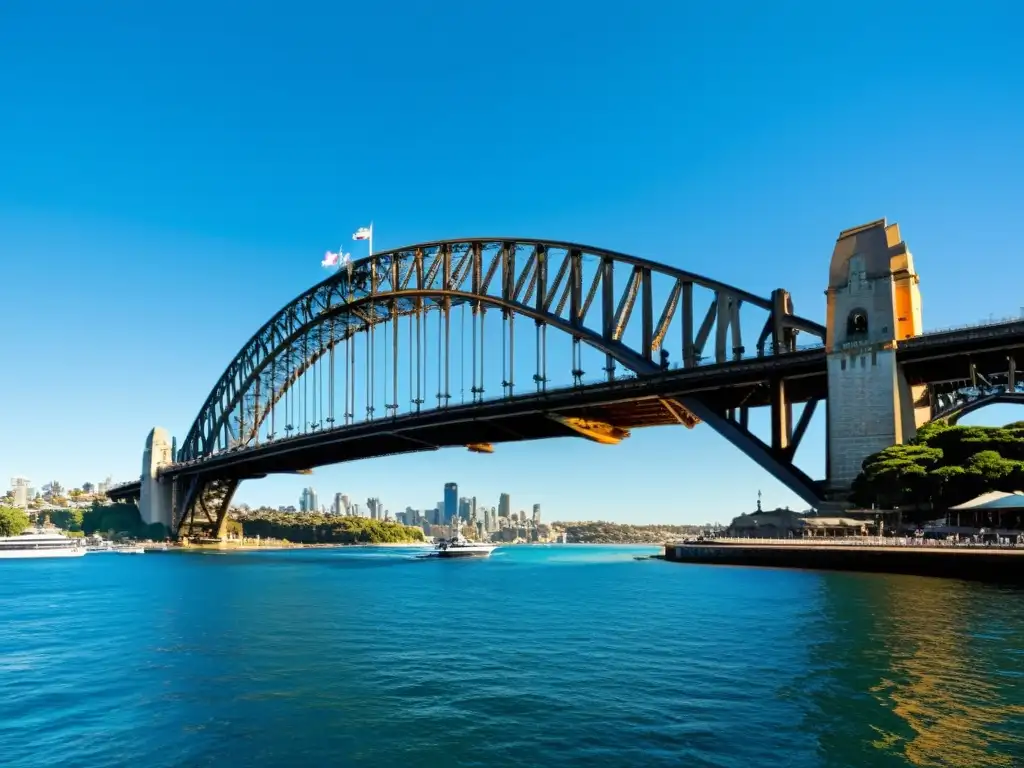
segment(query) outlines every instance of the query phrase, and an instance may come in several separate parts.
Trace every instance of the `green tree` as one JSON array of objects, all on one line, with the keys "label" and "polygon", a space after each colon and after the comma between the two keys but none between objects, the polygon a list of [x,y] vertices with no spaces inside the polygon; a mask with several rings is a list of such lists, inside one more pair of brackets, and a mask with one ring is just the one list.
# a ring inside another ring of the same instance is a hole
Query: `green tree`
[{"label": "green tree", "polygon": [[146,526],[143,522],[138,508],[135,504],[123,503],[103,504],[95,501],[92,506],[83,513],[81,527],[85,534],[101,533],[113,535],[124,534],[138,538],[147,538]]},{"label": "green tree", "polygon": [[66,531],[82,531],[83,517],[83,510],[75,508],[52,510],[50,513],[50,521],[56,526]]},{"label": "green tree", "polygon": [[906,445],[892,446],[870,456],[863,462],[862,471],[853,484],[853,501],[865,506],[875,505],[885,508],[897,507],[913,509],[947,509],[988,491],[1005,491],[1024,490],[1024,426],[1020,422],[1002,427],[962,427],[939,423],[926,425],[919,430],[915,439]]},{"label": "green tree", "polygon": [[246,512],[236,511],[237,520],[241,524],[244,536],[279,539],[300,543],[399,543],[423,541],[423,533],[420,528],[405,526],[397,523],[363,518],[330,516],[318,513],[290,513],[262,508],[258,510]]},{"label": "green tree", "polygon": [[0,507],[0,536],[16,536],[29,527],[29,521],[28,517],[24,511],[20,509],[11,507]]}]

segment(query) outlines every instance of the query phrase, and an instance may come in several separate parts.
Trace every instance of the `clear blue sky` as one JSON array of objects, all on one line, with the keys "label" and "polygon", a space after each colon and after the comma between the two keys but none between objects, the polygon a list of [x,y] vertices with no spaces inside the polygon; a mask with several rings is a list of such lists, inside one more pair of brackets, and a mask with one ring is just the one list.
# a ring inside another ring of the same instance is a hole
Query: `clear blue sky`
[{"label": "clear blue sky", "polygon": [[[1024,267],[1020,230],[1024,168],[1024,62],[1019,53],[1024,10],[1015,2],[951,3],[725,3],[364,3],[72,2],[8,0],[0,8],[0,253],[5,374],[0,381],[0,474],[71,483],[137,476],[144,435],[157,423],[181,437],[228,360],[260,324],[302,289],[322,278],[321,253],[373,218],[378,249],[431,239],[495,232],[575,240],[655,258],[765,295],[780,285],[793,292],[798,313],[822,320],[829,256],[839,230],[884,216],[900,222],[921,274],[925,324],[929,329],[1022,312]],[[359,501],[374,493],[392,510],[434,504],[450,479],[491,505],[507,489],[517,510],[540,501],[546,517],[685,522],[724,519],[751,507],[760,488],[767,504],[803,505],[709,429],[640,431],[616,449],[570,440],[503,447],[489,458],[457,450],[319,469],[311,480],[322,496],[343,490]],[[239,501],[294,504],[307,478],[289,477],[242,485]],[[819,422],[801,453],[805,467],[821,475],[823,425]],[[1021,415],[991,408],[974,420],[1002,422]]]}]

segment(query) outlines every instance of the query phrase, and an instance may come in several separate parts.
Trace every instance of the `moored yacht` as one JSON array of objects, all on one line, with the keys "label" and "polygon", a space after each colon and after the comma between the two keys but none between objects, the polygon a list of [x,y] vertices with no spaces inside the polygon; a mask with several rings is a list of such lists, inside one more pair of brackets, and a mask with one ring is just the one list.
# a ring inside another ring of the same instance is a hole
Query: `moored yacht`
[{"label": "moored yacht", "polygon": [[0,559],[75,557],[86,555],[86,550],[79,540],[67,537],[56,528],[29,528],[17,536],[0,537]]}]

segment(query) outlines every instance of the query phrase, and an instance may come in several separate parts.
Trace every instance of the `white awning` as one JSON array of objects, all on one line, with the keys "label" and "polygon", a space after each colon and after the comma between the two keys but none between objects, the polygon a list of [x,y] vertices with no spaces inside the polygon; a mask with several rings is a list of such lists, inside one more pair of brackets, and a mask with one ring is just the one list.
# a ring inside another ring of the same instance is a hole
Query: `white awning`
[{"label": "white awning", "polygon": [[1013,493],[993,491],[981,495],[964,503],[950,508],[951,511],[994,510],[1024,510],[1024,493],[1018,491]]}]

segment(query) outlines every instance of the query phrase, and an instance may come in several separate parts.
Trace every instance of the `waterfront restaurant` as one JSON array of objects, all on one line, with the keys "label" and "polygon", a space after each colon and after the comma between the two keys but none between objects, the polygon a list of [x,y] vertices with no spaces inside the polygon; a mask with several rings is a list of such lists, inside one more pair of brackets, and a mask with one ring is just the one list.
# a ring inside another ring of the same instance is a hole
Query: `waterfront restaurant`
[{"label": "waterfront restaurant", "polygon": [[866,521],[842,517],[806,517],[801,520],[804,536],[818,537],[816,536],[841,537],[866,535],[868,526]]},{"label": "waterfront restaurant", "polygon": [[1024,530],[1024,493],[1017,491],[1012,493],[997,491],[992,491],[949,509],[948,525],[957,528],[990,529],[994,532],[1017,534]]}]

